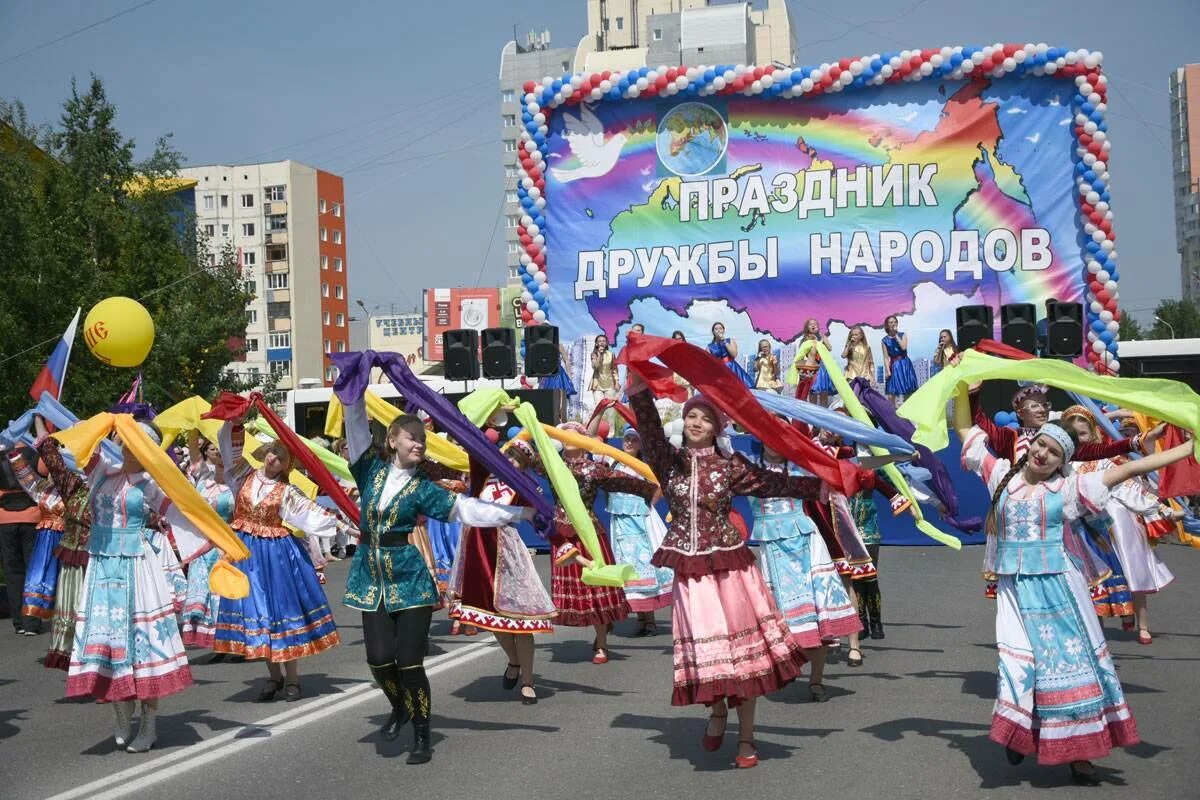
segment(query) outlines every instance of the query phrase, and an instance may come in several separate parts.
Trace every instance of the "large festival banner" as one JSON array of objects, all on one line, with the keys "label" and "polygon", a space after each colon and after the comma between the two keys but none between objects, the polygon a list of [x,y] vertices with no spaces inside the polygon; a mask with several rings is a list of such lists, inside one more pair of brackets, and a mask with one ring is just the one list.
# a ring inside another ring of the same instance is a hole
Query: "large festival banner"
[{"label": "large festival banner", "polygon": [[703,346],[715,321],[739,342],[743,360],[751,358],[760,338],[790,357],[807,318],[815,318],[840,354],[849,327],[863,325],[879,365],[879,341],[886,316],[896,315],[922,379],[941,329],[954,329],[956,306],[978,304],[1000,305],[1033,302],[1042,316],[1045,299],[1083,303],[1088,312],[1086,362],[1116,371],[1117,277],[1107,182],[1104,86],[1098,55],[1033,45],[998,48],[956,48],[877,55],[814,68],[791,69],[716,67],[575,76],[526,84],[521,196],[526,319],[555,323],[568,343],[603,333],[618,346],[633,322],[664,337],[676,329]]}]

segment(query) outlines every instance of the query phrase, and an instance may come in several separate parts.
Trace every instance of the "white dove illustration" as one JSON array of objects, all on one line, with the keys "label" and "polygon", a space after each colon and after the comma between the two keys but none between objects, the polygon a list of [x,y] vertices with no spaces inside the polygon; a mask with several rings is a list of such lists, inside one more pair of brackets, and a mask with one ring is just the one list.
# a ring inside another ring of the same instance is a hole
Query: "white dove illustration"
[{"label": "white dove illustration", "polygon": [[552,168],[551,172],[558,182],[565,183],[580,179],[599,177],[608,173],[616,164],[627,137],[624,133],[617,133],[606,141],[603,125],[590,108],[584,106],[578,116],[565,115],[565,136],[572,152],[578,159],[582,166],[572,169]]}]

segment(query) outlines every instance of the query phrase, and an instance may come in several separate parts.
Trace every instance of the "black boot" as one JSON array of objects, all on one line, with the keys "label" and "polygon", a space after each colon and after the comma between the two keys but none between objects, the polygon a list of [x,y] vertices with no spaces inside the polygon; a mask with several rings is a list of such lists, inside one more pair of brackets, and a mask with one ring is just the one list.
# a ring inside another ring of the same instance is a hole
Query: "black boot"
[{"label": "black boot", "polygon": [[428,679],[422,666],[416,666],[400,670],[409,706],[411,710],[414,735],[414,746],[405,762],[411,765],[427,763],[432,757],[430,721],[431,697]]},{"label": "black boot", "polygon": [[861,582],[856,586],[855,599],[857,612],[862,628],[863,633],[866,634],[870,631],[870,618],[867,604],[865,600],[864,593]]},{"label": "black boot", "polygon": [[401,685],[400,674],[397,665],[393,662],[385,665],[368,665],[375,680],[389,701],[392,709],[389,718],[381,728],[380,733],[381,738],[386,741],[394,741],[399,735],[400,730],[410,719],[411,713],[406,704],[405,692]]},{"label": "black boot", "polygon": [[870,618],[869,634],[871,639],[884,639],[885,635],[882,623],[881,612],[881,595],[877,581],[871,581],[871,586],[865,601]]}]

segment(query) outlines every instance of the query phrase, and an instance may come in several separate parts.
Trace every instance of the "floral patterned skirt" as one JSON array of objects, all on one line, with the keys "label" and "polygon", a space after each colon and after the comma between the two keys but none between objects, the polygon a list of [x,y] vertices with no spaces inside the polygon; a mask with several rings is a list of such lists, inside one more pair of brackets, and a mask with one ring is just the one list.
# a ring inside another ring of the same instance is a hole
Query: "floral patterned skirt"
[{"label": "floral patterned skirt", "polygon": [[1127,703],[1098,619],[1093,610],[1089,590],[1080,572],[1073,568],[1065,573],[1037,575],[1001,575],[998,585],[996,630],[999,659],[998,694],[993,713],[990,735],[991,740],[1024,754],[1036,753],[1039,764],[1062,764],[1078,760],[1094,760],[1106,756],[1114,746],[1128,747],[1140,742],[1136,724]]}]

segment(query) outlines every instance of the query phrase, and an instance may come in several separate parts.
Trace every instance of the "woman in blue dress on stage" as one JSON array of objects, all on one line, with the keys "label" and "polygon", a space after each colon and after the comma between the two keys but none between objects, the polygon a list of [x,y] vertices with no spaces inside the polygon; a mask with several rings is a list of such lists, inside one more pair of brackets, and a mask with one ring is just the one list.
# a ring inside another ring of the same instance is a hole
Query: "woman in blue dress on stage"
[{"label": "woman in blue dress on stage", "polygon": [[908,356],[908,342],[906,334],[898,331],[898,318],[894,315],[889,315],[885,321],[885,335],[882,340],[883,361],[885,372],[885,392],[897,406],[918,388],[915,370]]},{"label": "woman in blue dress on stage", "polygon": [[713,324],[711,329],[713,338],[707,346],[707,350],[710,354],[726,363],[729,369],[749,388],[754,388],[754,378],[737,362],[738,352],[736,340],[725,338],[725,329],[722,323],[718,322]]}]

